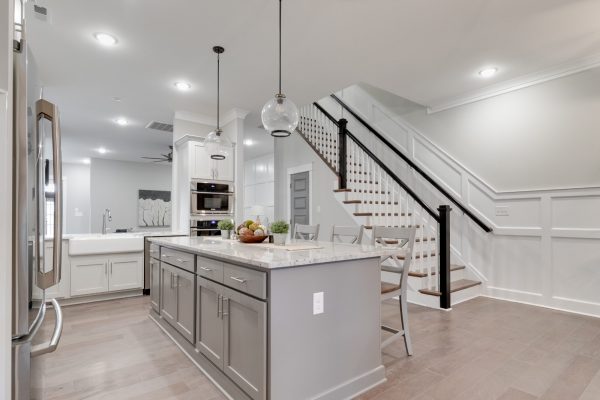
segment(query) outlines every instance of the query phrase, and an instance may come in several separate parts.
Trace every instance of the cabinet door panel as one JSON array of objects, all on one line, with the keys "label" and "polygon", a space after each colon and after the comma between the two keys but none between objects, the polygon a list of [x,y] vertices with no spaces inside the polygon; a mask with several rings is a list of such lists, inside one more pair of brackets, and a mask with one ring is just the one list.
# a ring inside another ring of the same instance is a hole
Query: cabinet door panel
[{"label": "cabinet door panel", "polygon": [[248,394],[255,400],[266,399],[266,378],[267,308],[266,303],[229,289],[224,288],[222,293],[225,298],[223,303],[224,313],[224,372],[228,376]]},{"label": "cabinet door panel", "polygon": [[226,181],[233,181],[234,177],[234,148],[230,146],[229,151],[229,156],[224,160],[215,160],[214,163],[215,175],[214,179]]},{"label": "cabinet door panel", "polygon": [[141,256],[134,256],[132,257],[114,257],[109,260],[109,291],[116,291],[142,288],[142,275],[143,269]]},{"label": "cabinet door panel", "polygon": [[213,179],[213,170],[214,166],[204,146],[199,144],[192,144],[192,157],[193,159],[191,165],[193,165],[192,174],[191,178],[202,179]]},{"label": "cabinet door panel", "polygon": [[161,280],[160,303],[161,304],[160,311],[161,316],[174,327],[176,326],[177,300],[177,291],[175,285],[174,275],[173,270],[174,268],[162,262],[160,268],[161,274],[160,278]]},{"label": "cabinet door panel", "polygon": [[106,259],[91,257],[71,257],[71,296],[91,294],[103,293],[108,291],[108,262]]},{"label": "cabinet door panel", "polygon": [[177,329],[186,339],[194,344],[195,334],[195,275],[189,272],[179,269],[176,272],[175,279],[177,291]]},{"label": "cabinet door panel", "polygon": [[198,276],[197,281],[197,309],[196,348],[211,361],[220,368],[223,368],[223,323],[220,313],[220,295],[219,291],[222,286]]},{"label": "cabinet door panel", "polygon": [[151,258],[150,261],[150,290],[151,306],[156,312],[160,314],[160,262],[155,259]]}]

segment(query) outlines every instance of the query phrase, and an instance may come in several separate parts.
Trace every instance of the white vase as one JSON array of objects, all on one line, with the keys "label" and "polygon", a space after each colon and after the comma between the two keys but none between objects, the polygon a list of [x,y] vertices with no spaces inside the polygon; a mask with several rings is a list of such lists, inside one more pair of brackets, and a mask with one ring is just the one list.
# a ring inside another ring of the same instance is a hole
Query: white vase
[{"label": "white vase", "polygon": [[285,245],[287,236],[287,233],[273,233],[273,241],[275,245]]},{"label": "white vase", "polygon": [[230,239],[230,237],[231,231],[229,230],[221,230],[221,235],[222,239]]}]

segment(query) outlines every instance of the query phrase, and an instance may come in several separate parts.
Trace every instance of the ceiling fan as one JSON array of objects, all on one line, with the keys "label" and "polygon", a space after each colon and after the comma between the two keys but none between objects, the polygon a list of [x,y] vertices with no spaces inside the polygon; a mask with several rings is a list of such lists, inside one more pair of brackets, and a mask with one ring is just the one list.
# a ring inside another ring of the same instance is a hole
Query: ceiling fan
[{"label": "ceiling fan", "polygon": [[169,146],[169,153],[165,154],[161,154],[161,157],[140,157],[143,159],[152,160],[152,162],[158,163],[163,162],[167,162],[172,163],[173,157],[173,146]]}]

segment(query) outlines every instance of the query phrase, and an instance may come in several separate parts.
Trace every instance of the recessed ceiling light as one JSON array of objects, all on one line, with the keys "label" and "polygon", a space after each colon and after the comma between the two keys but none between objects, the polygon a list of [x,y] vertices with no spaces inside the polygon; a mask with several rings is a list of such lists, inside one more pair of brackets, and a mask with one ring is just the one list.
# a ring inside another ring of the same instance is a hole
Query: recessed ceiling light
[{"label": "recessed ceiling light", "polygon": [[492,68],[486,68],[479,71],[479,75],[484,78],[489,78],[493,76],[498,72],[498,68],[494,67],[490,67]]},{"label": "recessed ceiling light", "polygon": [[243,144],[246,146],[250,146],[254,145],[254,141],[251,139],[244,139]]},{"label": "recessed ceiling light", "polygon": [[97,149],[97,152],[101,154],[105,154],[107,153],[107,149],[103,147],[101,147]]},{"label": "recessed ceiling light", "polygon": [[88,164],[88,166],[91,162],[90,158],[84,158],[82,161],[83,164]]},{"label": "recessed ceiling light", "polygon": [[129,123],[128,122],[125,118],[118,118],[114,121],[119,125],[121,126],[125,126]]},{"label": "recessed ceiling light", "polygon": [[183,82],[179,81],[181,82],[175,82],[174,85],[178,90],[183,91],[187,91],[191,89],[191,84],[186,82]]},{"label": "recessed ceiling light", "polygon": [[116,45],[118,41],[116,37],[112,35],[105,33],[98,32],[100,33],[96,33],[93,35],[96,40],[101,44],[105,46],[111,46]]},{"label": "recessed ceiling light", "polygon": [[112,100],[116,102],[121,102],[122,100],[122,98],[120,97],[114,96],[116,97],[112,97]]}]

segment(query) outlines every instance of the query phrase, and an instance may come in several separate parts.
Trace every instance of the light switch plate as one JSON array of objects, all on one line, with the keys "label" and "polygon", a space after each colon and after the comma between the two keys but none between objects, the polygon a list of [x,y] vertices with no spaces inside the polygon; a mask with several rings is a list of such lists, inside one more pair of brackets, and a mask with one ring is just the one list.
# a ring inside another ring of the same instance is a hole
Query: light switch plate
[{"label": "light switch plate", "polygon": [[322,292],[315,292],[317,293],[313,293],[313,315],[323,314],[324,310],[324,293]]},{"label": "light switch plate", "polygon": [[509,207],[507,206],[496,206],[495,213],[496,216],[509,216]]}]

